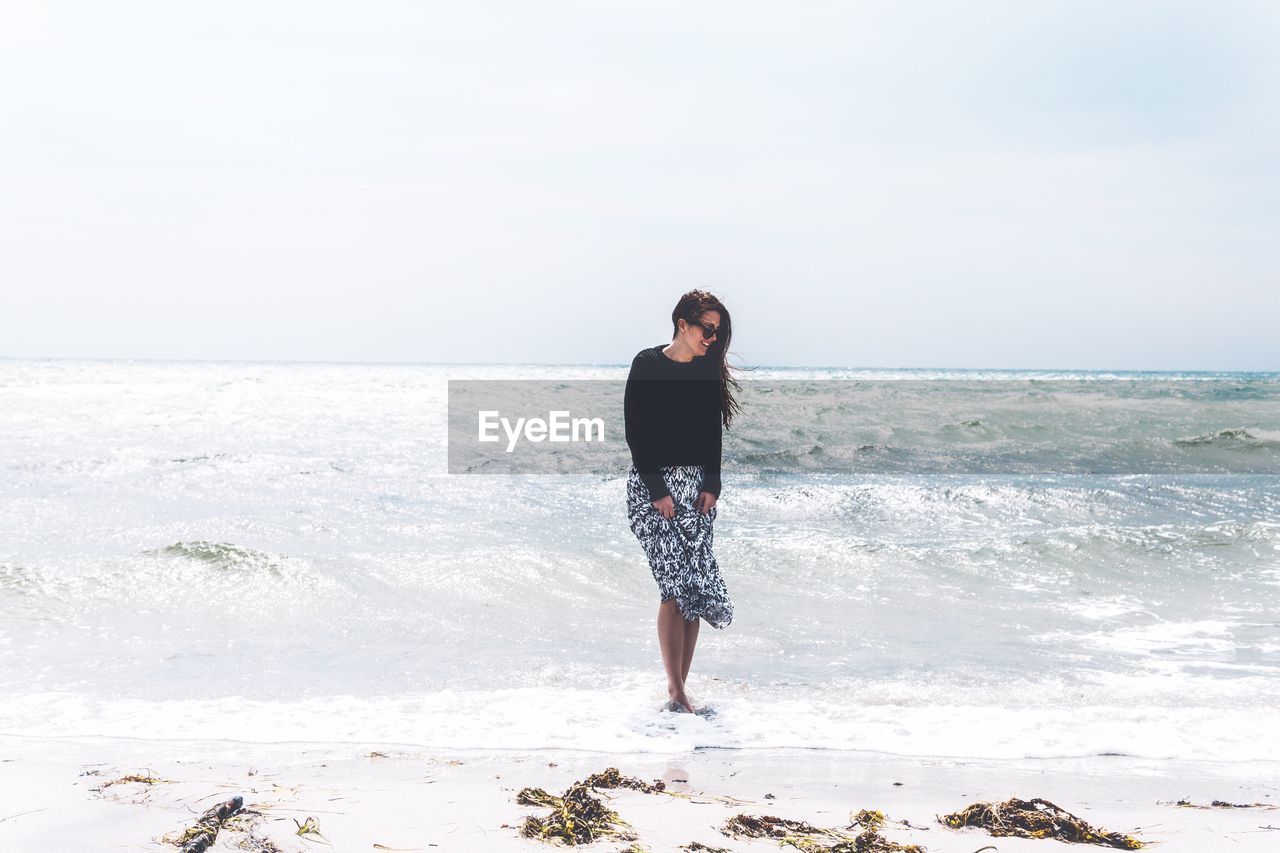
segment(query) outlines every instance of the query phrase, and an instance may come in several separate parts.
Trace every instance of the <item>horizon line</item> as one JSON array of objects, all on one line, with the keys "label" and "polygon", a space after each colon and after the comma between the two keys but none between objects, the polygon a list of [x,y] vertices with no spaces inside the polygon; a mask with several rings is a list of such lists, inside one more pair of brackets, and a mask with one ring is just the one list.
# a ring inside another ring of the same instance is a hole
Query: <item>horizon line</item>
[{"label": "horizon line", "polygon": [[[477,367],[602,367],[627,369],[629,362],[540,362],[410,361],[363,361],[320,359],[244,359],[222,358],[131,357],[71,356],[20,356],[0,355],[0,361],[105,362],[256,364],[297,365]],[[744,367],[730,364],[731,368],[742,371],[763,369],[783,370],[917,371],[922,370],[975,372],[984,371],[1019,372],[1102,373],[1254,374],[1265,375],[1280,375],[1280,370],[1201,368],[1180,369],[1124,368],[1002,367],[879,366],[757,364]]]}]

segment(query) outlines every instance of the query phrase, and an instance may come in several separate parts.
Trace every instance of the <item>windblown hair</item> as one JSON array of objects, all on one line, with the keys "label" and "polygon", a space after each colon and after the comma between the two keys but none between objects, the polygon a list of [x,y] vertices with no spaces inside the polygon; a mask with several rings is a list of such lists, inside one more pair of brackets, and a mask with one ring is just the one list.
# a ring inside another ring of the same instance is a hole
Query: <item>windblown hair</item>
[{"label": "windblown hair", "polygon": [[706,312],[714,310],[720,314],[720,323],[715,342],[711,344],[703,358],[709,358],[716,364],[721,386],[722,408],[722,422],[725,429],[730,426],[740,407],[733,393],[734,389],[741,390],[741,385],[730,375],[730,366],[727,362],[727,355],[732,333],[730,313],[720,300],[710,293],[702,290],[691,290],[681,296],[672,312],[673,340],[679,331],[678,321],[682,319],[692,325],[698,324]]}]

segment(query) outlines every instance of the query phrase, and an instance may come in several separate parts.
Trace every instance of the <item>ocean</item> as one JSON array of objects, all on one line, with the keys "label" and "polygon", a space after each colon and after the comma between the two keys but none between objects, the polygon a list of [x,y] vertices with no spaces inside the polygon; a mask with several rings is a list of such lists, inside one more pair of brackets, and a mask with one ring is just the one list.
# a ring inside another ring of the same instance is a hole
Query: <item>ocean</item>
[{"label": "ocean", "polygon": [[[22,736],[393,744],[446,748],[575,749],[615,752],[780,748],[1008,758],[1122,754],[1156,758],[1280,761],[1280,374],[759,368],[742,383],[786,382],[786,406],[757,396],[727,433],[715,549],[736,613],[723,632],[703,625],[689,683],[691,700],[715,707],[713,718],[659,711],[667,696],[656,639],[657,587],[625,517],[625,466],[596,465],[542,477],[447,473],[449,379],[623,380],[625,366],[421,365],[27,360],[0,360],[0,733]],[[1065,395],[1053,390],[1063,381],[1086,390]]]}]

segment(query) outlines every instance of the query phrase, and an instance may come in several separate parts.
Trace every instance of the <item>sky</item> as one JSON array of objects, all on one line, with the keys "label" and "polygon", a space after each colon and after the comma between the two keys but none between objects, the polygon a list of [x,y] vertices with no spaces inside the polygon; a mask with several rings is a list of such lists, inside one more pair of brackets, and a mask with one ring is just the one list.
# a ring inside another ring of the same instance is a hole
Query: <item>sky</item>
[{"label": "sky", "polygon": [[627,364],[638,350],[670,339],[670,313],[681,292],[702,287],[723,299],[735,327],[730,361],[743,365],[1069,369],[1280,370],[1280,4],[1268,2],[915,2],[397,2],[3,2],[0,6],[0,357]]}]

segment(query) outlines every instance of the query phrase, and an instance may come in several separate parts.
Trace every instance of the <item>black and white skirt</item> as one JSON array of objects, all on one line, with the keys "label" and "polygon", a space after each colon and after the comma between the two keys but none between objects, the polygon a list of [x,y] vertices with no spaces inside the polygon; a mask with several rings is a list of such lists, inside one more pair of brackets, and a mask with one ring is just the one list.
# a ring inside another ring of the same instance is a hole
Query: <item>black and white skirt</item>
[{"label": "black and white skirt", "polygon": [[704,515],[695,506],[705,474],[703,466],[673,466],[659,468],[672,497],[676,513],[673,519],[665,519],[653,505],[648,490],[633,465],[627,481],[627,510],[631,529],[640,542],[659,588],[661,602],[674,598],[684,619],[690,622],[700,617],[716,628],[724,628],[732,622],[733,607],[713,553],[713,527],[717,512],[715,505]]}]

